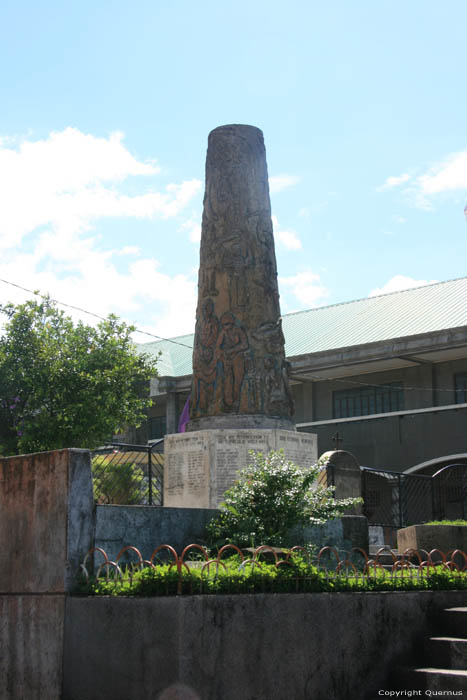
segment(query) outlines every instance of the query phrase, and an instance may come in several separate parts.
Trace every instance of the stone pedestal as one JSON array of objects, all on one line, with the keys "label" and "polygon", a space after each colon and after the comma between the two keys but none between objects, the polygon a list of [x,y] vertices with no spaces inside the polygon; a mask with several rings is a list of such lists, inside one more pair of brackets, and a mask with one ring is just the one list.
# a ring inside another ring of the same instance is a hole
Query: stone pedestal
[{"label": "stone pedestal", "polygon": [[[324,486],[335,486],[335,497],[339,499],[362,497],[362,492],[361,471],[360,466],[355,457],[349,452],[342,450],[336,450],[324,453],[321,457],[327,459],[327,467],[320,473],[319,482]],[[360,505],[346,511],[350,514],[359,515],[362,513],[362,506]]]},{"label": "stone pedestal", "polygon": [[305,469],[317,461],[317,435],[277,429],[212,429],[166,436],[164,447],[164,506],[210,508],[217,508],[222,501],[225,490],[233,485],[237,477],[237,472],[248,465],[250,458],[249,451],[268,453],[272,450],[284,449],[284,456]]}]

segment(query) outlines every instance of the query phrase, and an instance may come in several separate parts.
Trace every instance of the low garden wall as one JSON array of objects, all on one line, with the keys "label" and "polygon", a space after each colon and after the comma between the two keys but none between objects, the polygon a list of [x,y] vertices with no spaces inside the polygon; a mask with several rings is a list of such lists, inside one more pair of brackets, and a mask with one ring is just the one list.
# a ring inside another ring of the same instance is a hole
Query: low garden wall
[{"label": "low garden wall", "polygon": [[[94,546],[104,549],[109,559],[114,561],[122,548],[129,545],[137,546],[144,559],[149,559],[155,548],[162,544],[170,544],[180,554],[184,547],[192,543],[204,543],[204,529],[207,524],[219,511],[214,509],[145,506],[96,505]],[[312,543],[319,547],[330,545],[341,551],[348,551],[353,547],[358,547],[368,552],[368,526],[366,517],[353,515],[335,519],[322,524],[294,530],[291,539],[294,544]]]},{"label": "low garden wall", "polygon": [[[426,633],[430,610],[467,604],[467,592],[427,591],[370,593],[300,593],[145,597],[81,597],[69,595],[79,564],[92,544],[101,544],[114,557],[124,544],[140,545],[144,558],[165,541],[181,550],[202,528],[212,513],[191,509],[102,506],[94,511],[89,452],[79,450],[60,451],[0,459],[0,689],[0,698],[7,700],[56,700],[155,699],[212,700],[312,698],[318,700],[361,698],[384,684],[388,667],[400,657],[409,655],[419,636]],[[319,527],[319,544],[331,544],[344,549],[362,544],[367,521],[360,516],[348,516]]]},{"label": "low garden wall", "polygon": [[170,544],[180,554],[184,547],[194,542],[204,542],[204,529],[211,518],[219,511],[210,509],[146,506],[97,505],[96,509],[95,524],[95,546],[104,549],[109,559],[115,559],[122,548],[128,545],[133,545],[138,547],[144,559],[149,559],[155,548],[161,544]]},{"label": "low garden wall", "polygon": [[421,524],[419,525],[414,525],[398,530],[397,535],[397,540],[398,550],[402,552],[411,549],[430,551],[436,548],[444,552],[458,549],[467,553],[467,525],[431,525]]},{"label": "low garden wall", "polygon": [[136,700],[143,698],[198,700],[236,700],[240,698],[260,700],[286,700],[302,698],[317,700],[364,698],[384,687],[391,665],[401,660],[407,665],[420,637],[428,632],[429,611],[467,604],[467,592],[416,592],[281,594],[181,596],[152,598],[70,597],[66,603],[63,700],[101,700],[105,698]]}]

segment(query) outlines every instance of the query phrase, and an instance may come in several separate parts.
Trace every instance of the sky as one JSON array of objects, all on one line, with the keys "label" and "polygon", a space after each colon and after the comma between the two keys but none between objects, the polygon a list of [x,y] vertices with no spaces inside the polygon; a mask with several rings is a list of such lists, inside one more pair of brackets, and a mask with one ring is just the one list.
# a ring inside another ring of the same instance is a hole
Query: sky
[{"label": "sky", "polygon": [[[252,124],[263,130],[267,155],[282,313],[341,302],[467,275],[467,222],[463,212],[467,199],[467,41],[467,4],[462,1],[338,0],[325,3],[308,0],[171,0],[14,1],[3,0],[0,7],[0,304],[33,297],[10,282],[104,317],[113,312],[146,333],[169,338],[194,331],[207,134],[220,124]],[[67,309],[73,317],[94,324],[95,317]],[[137,333],[136,342],[150,342],[153,336]]]}]

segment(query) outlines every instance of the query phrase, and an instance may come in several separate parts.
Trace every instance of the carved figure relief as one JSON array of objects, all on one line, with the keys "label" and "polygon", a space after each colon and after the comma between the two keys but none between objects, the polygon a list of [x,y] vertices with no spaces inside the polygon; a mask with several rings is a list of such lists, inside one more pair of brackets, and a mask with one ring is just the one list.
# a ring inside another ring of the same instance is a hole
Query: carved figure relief
[{"label": "carved figure relief", "polygon": [[193,402],[199,412],[205,412],[213,398],[215,393],[216,381],[216,345],[219,329],[219,322],[217,317],[214,313],[214,304],[213,299],[209,298],[205,300],[202,309],[202,319],[195,335],[195,348],[193,364],[194,385],[193,386]]},{"label": "carved figure relief", "polygon": [[210,134],[206,162],[206,183],[201,236],[197,318],[193,359],[193,383],[190,413],[192,419],[232,413],[261,414],[284,417],[292,416],[293,406],[284,351],[284,338],[281,327],[276,264],[264,144],[261,132],[252,126],[231,125],[217,128]]},{"label": "carved figure relief", "polygon": [[221,367],[223,386],[223,399],[226,412],[237,412],[240,400],[240,395],[245,373],[245,358],[244,354],[249,346],[247,336],[243,328],[239,325],[234,315],[229,310],[222,315],[220,320],[221,328],[216,345],[218,361]]}]

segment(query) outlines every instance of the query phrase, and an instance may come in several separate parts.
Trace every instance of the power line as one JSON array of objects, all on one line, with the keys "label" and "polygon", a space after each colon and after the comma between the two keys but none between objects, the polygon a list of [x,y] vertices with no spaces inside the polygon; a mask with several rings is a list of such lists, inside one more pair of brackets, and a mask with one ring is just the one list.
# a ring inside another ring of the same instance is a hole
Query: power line
[{"label": "power line", "polygon": [[[0,282],[17,288],[44,299],[48,299],[53,302],[60,305],[86,314],[106,322],[106,318],[96,313],[52,298],[13,282],[0,278]],[[394,389],[394,386],[382,384],[374,384],[366,382],[361,382],[357,380],[343,379],[332,377],[324,377],[307,373],[308,377],[312,378],[311,383],[313,380],[326,381],[333,381],[348,384],[378,388],[383,388]],[[150,337],[184,347],[193,350],[192,346],[173,339],[167,338],[145,331],[139,329],[135,327],[135,332],[146,335]],[[402,390],[417,391],[455,392],[464,390],[426,387],[413,387],[404,385]],[[297,374],[290,377],[301,381],[308,382],[307,378],[303,378]]]},{"label": "power line", "polygon": [[[4,283],[22,290],[44,299],[48,299],[53,302],[62,306],[84,313],[100,320],[106,321],[108,319],[94,312],[89,311],[80,307],[69,304],[47,296],[37,291],[32,290],[13,282],[0,278],[0,282]],[[192,346],[180,342],[172,339],[167,338],[145,331],[139,329],[135,327],[135,332],[136,332],[161,340],[185,347],[192,350]]]},{"label": "power line", "polygon": [[[291,374],[291,378],[300,381],[313,383],[313,380],[324,381],[331,381],[349,384],[353,384],[363,386],[379,388],[386,388],[396,390],[398,389],[394,385],[378,384],[374,384],[366,382],[361,382],[357,380],[341,379],[334,377],[325,377],[318,375],[307,373],[307,377],[303,378],[298,374]],[[433,392],[434,391],[443,391],[448,392],[465,391],[462,389],[458,390],[454,389],[426,387],[415,386],[417,387],[407,386],[404,384],[401,390],[410,390],[417,391],[421,390]]]}]

